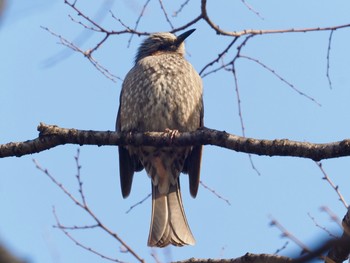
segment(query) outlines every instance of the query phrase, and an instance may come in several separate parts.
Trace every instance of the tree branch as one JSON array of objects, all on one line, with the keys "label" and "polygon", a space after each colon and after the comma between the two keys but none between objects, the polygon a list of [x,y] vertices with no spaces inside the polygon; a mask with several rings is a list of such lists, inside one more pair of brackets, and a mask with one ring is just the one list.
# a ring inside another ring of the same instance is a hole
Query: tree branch
[{"label": "tree branch", "polygon": [[340,239],[338,240],[341,242],[336,242],[331,248],[327,256],[328,260],[325,261],[328,263],[335,263],[333,262],[339,263],[349,259],[350,251],[350,207],[348,207],[348,209],[347,213],[344,217],[342,223],[343,229],[343,233]]},{"label": "tree branch", "polygon": [[293,141],[286,139],[265,140],[243,137],[216,130],[205,128],[192,132],[186,132],[180,133],[173,138],[170,138],[168,133],[164,132],[126,133],[107,131],[102,131],[82,130],[61,128],[57,126],[41,123],[38,127],[39,137],[35,139],[22,142],[12,142],[0,145],[0,158],[15,156],[19,157],[25,155],[36,153],[61,145],[67,144],[94,145],[100,146],[105,145],[128,145],[139,146],[143,145],[150,146],[171,146],[210,145],[214,145],[239,152],[249,153],[258,155],[277,156],[286,156],[308,158],[317,161],[325,159],[350,156],[350,139],[345,139],[341,141],[321,144],[314,143]]},{"label": "tree branch", "polygon": [[243,256],[238,258],[226,259],[202,259],[192,258],[181,261],[173,262],[174,263],[247,263],[245,262],[254,263],[289,263],[294,261],[290,258],[277,255],[261,254],[256,254],[248,253]]},{"label": "tree branch", "polygon": [[201,15],[202,17],[206,22],[217,34],[222,35],[228,36],[239,37],[245,35],[260,35],[265,34],[288,33],[301,33],[319,31],[334,31],[334,30],[346,28],[350,27],[350,24],[346,24],[334,26],[323,27],[301,28],[278,29],[270,29],[266,30],[258,29],[247,29],[240,31],[228,31],[224,30],[218,25],[211,20],[207,12],[207,0],[201,0]]}]

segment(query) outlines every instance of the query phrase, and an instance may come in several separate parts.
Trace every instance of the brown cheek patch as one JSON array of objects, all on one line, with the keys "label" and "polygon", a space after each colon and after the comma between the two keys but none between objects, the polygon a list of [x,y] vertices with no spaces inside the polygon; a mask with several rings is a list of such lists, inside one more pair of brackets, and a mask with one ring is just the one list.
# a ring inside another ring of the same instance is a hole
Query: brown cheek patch
[{"label": "brown cheek patch", "polygon": [[163,54],[165,53],[161,51],[157,51],[151,54],[153,56]]}]

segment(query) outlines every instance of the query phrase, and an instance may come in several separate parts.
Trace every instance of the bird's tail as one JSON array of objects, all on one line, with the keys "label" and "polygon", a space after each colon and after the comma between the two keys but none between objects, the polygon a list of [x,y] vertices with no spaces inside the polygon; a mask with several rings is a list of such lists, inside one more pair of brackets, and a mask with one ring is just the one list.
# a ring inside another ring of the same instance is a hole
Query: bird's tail
[{"label": "bird's tail", "polygon": [[177,181],[174,185],[170,184],[169,190],[167,194],[161,194],[158,189],[158,186],[152,185],[152,213],[150,230],[148,242],[148,246],[164,247],[170,244],[177,246],[190,245],[195,245],[195,240],[192,234],[186,219],[179,187],[179,182]]}]

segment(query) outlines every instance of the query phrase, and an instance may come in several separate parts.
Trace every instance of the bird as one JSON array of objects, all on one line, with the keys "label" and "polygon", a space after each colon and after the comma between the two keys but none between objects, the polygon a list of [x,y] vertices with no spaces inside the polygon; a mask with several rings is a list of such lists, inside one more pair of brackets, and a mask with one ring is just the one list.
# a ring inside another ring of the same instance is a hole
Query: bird
[{"label": "bird", "polygon": [[[173,136],[179,132],[186,132],[195,131],[203,126],[203,115],[204,117],[202,79],[194,68],[185,58],[185,51],[184,40],[196,30],[192,29],[177,36],[171,33],[165,32],[151,34],[139,46],[132,69],[127,74],[123,82],[116,124],[116,131],[123,132],[168,132]],[[195,239],[191,231],[186,218],[181,196],[179,176],[181,172],[189,175],[189,186],[191,196],[195,198],[198,191],[202,151],[202,145],[196,146],[175,146],[170,144],[164,147],[144,146],[118,146],[119,158],[119,166],[121,190],[123,198],[129,197],[131,190],[134,173],[145,169],[147,174],[151,178],[152,192],[152,208],[151,221],[147,246],[153,247],[164,247],[171,244],[175,246],[194,245]]]}]

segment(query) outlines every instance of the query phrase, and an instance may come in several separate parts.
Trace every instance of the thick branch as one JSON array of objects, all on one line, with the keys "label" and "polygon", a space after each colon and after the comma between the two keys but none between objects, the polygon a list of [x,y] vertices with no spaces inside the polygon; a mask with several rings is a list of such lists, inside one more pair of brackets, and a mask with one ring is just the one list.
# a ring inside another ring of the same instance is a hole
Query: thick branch
[{"label": "thick branch", "polygon": [[173,263],[247,263],[245,262],[254,263],[289,263],[293,261],[291,258],[289,258],[277,255],[259,254],[254,254],[248,253],[243,256],[238,258],[230,259],[197,259],[193,258],[181,261],[175,262]]},{"label": "thick branch", "polygon": [[155,146],[171,146],[208,145],[214,145],[239,152],[249,153],[258,155],[277,156],[287,156],[308,158],[317,161],[324,159],[334,158],[346,156],[350,156],[350,139],[346,139],[341,141],[321,144],[303,142],[291,141],[287,139],[265,140],[241,137],[236,135],[229,134],[224,131],[219,131],[206,128],[193,132],[183,132],[170,139],[169,133],[163,132],[129,133],[121,133],[109,131],[91,131],[61,128],[57,126],[40,123],[38,130],[40,133],[38,138],[22,142],[13,142],[0,145],[0,158],[14,156],[18,157],[29,154],[37,153],[57,146],[66,144],[95,145],[99,146],[106,145],[129,145],[138,146],[142,145]]},{"label": "thick branch", "polygon": [[333,245],[328,253],[326,261],[328,263],[339,263],[343,262],[348,259],[349,259],[350,251],[350,207],[348,207],[348,209],[347,213],[344,217],[342,222],[343,230],[344,230],[342,235],[338,242]]}]

